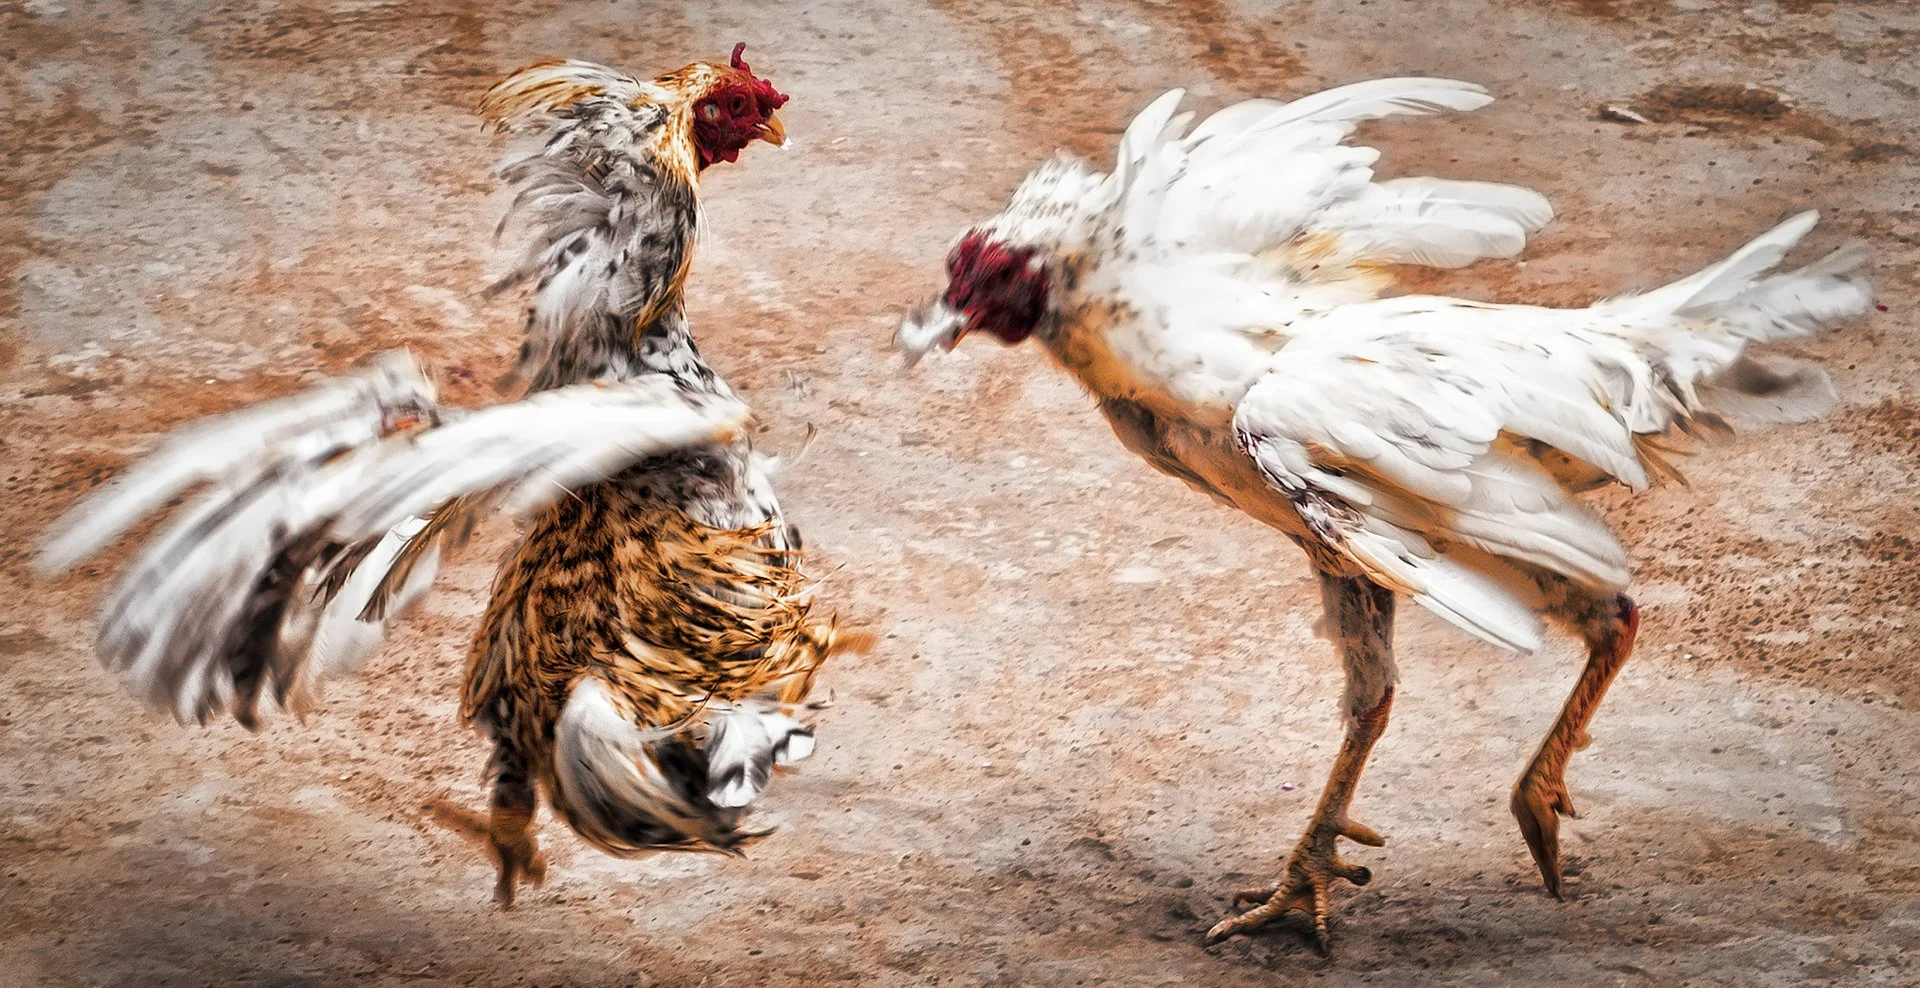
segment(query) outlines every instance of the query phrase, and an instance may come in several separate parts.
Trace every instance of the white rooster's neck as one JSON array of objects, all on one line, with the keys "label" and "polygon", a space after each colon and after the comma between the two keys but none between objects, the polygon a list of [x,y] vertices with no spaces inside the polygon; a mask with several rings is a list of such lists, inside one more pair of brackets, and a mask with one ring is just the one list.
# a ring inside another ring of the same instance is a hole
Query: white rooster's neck
[{"label": "white rooster's neck", "polygon": [[1024,179],[1003,211],[975,229],[990,234],[994,239],[1009,246],[1033,249],[1048,256],[1077,250],[1087,244],[1107,206],[1106,176],[1094,172],[1084,161],[1061,155],[1038,167]]},{"label": "white rooster's neck", "polygon": [[1146,407],[1161,417],[1183,420],[1204,427],[1226,426],[1242,396],[1270,365],[1271,355],[1284,341],[1283,335],[1263,336],[1225,331],[1173,333],[1158,315],[1143,311],[1124,297],[1086,288],[1086,261],[1083,255],[1061,261],[1051,311],[1035,337],[1057,363],[1100,401],[1126,401]]}]

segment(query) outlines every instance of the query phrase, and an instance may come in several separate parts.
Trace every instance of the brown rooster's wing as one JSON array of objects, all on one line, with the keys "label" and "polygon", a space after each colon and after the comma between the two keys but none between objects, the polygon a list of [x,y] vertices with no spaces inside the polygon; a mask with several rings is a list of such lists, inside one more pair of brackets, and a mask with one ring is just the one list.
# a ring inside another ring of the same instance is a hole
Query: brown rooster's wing
[{"label": "brown rooster's wing", "polygon": [[[251,727],[260,693],[269,680],[281,705],[298,704],[315,678],[351,668],[379,642],[382,625],[362,620],[369,600],[410,541],[424,534],[422,516],[449,502],[525,514],[576,487],[607,477],[650,455],[732,434],[748,417],[738,400],[685,391],[658,375],[612,384],[588,383],[541,393],[520,402],[468,413],[439,406],[423,367],[405,356],[387,356],[362,375],[324,383],[306,393],[185,428],[111,487],[91,496],[59,522],[38,563],[43,572],[70,567],[188,488],[212,484],[129,568],[103,610],[97,644],[106,665],[127,673],[138,690],[180,719],[202,721],[227,710]],[[431,566],[408,573],[398,597],[423,588]],[[331,605],[308,606],[321,582],[336,588]]]}]

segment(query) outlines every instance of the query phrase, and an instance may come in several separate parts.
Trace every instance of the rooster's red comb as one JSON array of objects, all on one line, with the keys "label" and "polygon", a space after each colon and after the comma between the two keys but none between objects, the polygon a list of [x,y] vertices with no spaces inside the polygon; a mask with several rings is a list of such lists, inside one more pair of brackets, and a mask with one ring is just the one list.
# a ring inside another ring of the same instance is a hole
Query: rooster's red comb
[{"label": "rooster's red comb", "polygon": [[788,101],[789,97],[777,91],[769,81],[754,76],[749,65],[742,56],[747,43],[739,42],[733,49],[730,60],[731,67],[747,76],[758,100],[768,112],[778,109]]}]

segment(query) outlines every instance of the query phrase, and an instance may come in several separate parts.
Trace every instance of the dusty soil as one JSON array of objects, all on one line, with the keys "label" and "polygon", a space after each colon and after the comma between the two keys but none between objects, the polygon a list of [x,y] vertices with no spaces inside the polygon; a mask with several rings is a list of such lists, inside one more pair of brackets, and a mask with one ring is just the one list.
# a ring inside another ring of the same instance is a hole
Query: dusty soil
[{"label": "dusty soil", "polygon": [[[1916,384],[1920,8],[1898,2],[1167,2],[1030,9],[1006,3],[157,3],[1,2],[0,369],[0,593],[0,981],[16,984],[388,983],[875,984],[1912,984],[1920,980],[1920,843],[1915,830],[1920,397]],[[455,398],[482,403],[516,343],[515,302],[479,294],[505,254],[489,237],[503,198],[486,175],[497,151],[468,112],[488,80],[523,61],[564,53],[655,71],[738,41],[786,91],[797,148],[717,171],[691,297],[703,347],[769,421],[767,446],[796,451],[809,424],[821,438],[783,481],[836,602],[884,636],[881,650],[831,669],[820,754],[775,788],[764,818],[782,829],[745,860],[681,856],[615,861],[546,823],[553,878],[507,915],[490,908],[487,863],[418,810],[442,791],[479,805],[483,746],[455,722],[456,669],[503,533],[464,555],[421,617],[305,723],[186,730],[153,717],[93,665],[85,644],[90,600],[115,560],[58,583],[29,580],[23,562],[45,523],[164,428],[406,345],[446,367]],[[1296,550],[1131,459],[1077,391],[1034,357],[981,344],[901,378],[882,349],[895,314],[933,287],[946,242],[1054,146],[1104,156],[1131,112],[1164,87],[1186,84],[1199,104],[1413,72],[1479,79],[1503,98],[1483,113],[1376,128],[1389,170],[1520,181],[1546,191],[1562,212],[1527,260],[1422,282],[1468,295],[1573,304],[1691,271],[1797,208],[1827,211],[1818,246],[1865,238],[1887,311],[1798,351],[1835,370],[1844,405],[1830,422],[1747,434],[1688,460],[1692,486],[1604,499],[1638,551],[1643,642],[1573,765],[1572,901],[1545,897],[1505,809],[1507,789],[1579,666],[1571,644],[1530,660],[1500,655],[1413,611],[1402,624],[1402,698],[1356,803],[1389,846],[1355,850],[1377,881],[1339,894],[1335,956],[1320,959],[1290,929],[1203,949],[1230,889],[1265,879],[1302,824],[1337,741],[1338,672],[1311,630],[1317,599]],[[1645,125],[1600,118],[1603,104],[1638,107]]]}]

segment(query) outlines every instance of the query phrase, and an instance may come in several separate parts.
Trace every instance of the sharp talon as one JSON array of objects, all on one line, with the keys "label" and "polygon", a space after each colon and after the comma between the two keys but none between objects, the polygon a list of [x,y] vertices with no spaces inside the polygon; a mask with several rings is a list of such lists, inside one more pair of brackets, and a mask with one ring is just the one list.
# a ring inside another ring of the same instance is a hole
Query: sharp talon
[{"label": "sharp talon", "polygon": [[1316,951],[1323,957],[1331,957],[1331,942],[1329,934],[1324,928],[1316,929],[1314,944]]},{"label": "sharp talon", "polygon": [[1281,886],[1278,882],[1267,887],[1259,889],[1243,889],[1235,892],[1231,899],[1232,907],[1238,909],[1247,904],[1264,904],[1280,891]]},{"label": "sharp talon", "polygon": [[1211,944],[1254,929],[1264,924],[1270,917],[1271,911],[1265,906],[1260,906],[1239,915],[1224,919],[1211,928],[1207,935],[1207,942]]},{"label": "sharp talon", "polygon": [[1363,887],[1370,883],[1372,879],[1371,871],[1363,866],[1350,866],[1341,876],[1357,887]]},{"label": "sharp talon", "polygon": [[1367,846],[1377,847],[1384,846],[1385,841],[1383,837],[1369,827],[1352,821],[1345,821],[1340,825],[1339,834]]}]

